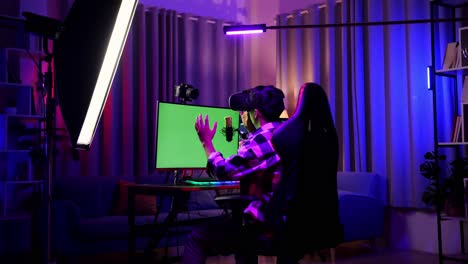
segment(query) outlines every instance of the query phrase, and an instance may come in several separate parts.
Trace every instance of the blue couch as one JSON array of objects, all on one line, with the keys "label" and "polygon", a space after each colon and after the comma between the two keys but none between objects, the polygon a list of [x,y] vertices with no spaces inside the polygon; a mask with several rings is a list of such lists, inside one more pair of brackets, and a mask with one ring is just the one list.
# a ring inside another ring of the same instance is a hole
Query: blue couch
[{"label": "blue couch", "polygon": [[[112,213],[118,192],[118,184],[121,178],[113,177],[66,177],[58,179],[54,182],[52,200],[52,248],[57,256],[66,256],[89,255],[127,251],[128,229],[127,215],[116,215]],[[384,190],[379,174],[368,173],[340,172],[338,176],[338,180],[340,203],[340,215],[344,228],[344,237],[346,241],[374,239],[383,235],[384,212],[384,202],[381,196]],[[215,191],[192,192],[189,202],[189,212],[179,215],[179,220],[197,219],[217,216],[225,212],[214,202]],[[174,230],[168,238],[161,241],[158,247],[183,245],[185,236],[190,229],[189,226]],[[152,177],[142,177],[137,179],[136,183],[162,183],[165,177],[160,175]],[[152,223],[154,217],[150,215],[136,216],[136,224]],[[148,242],[148,238],[137,238],[137,249],[143,249]],[[167,213],[169,206],[168,201],[163,203],[160,219]]]},{"label": "blue couch", "polygon": [[[141,183],[161,183],[165,181],[165,176],[159,175],[150,177],[141,177],[136,180],[113,177],[96,176],[88,177],[71,177],[58,179],[53,183],[52,206],[52,248],[57,256],[97,255],[102,253],[123,252],[127,251],[128,245],[128,215],[116,215],[114,210],[118,200],[119,188],[119,180]],[[189,212],[178,215],[178,221],[193,220],[216,216],[225,212],[214,202],[215,191],[205,191],[192,193],[188,203]],[[188,231],[189,227],[180,226],[172,231],[170,237],[161,241],[158,247],[183,245],[185,235]],[[154,215],[137,215],[135,220],[137,225],[153,223]],[[170,199],[164,199],[160,209],[159,221],[164,218],[170,208]],[[141,250],[148,244],[149,238],[141,237],[136,240],[137,250]]]},{"label": "blue couch", "polygon": [[364,172],[338,172],[339,213],[341,221],[344,226],[344,242],[360,240],[369,240],[373,243],[375,239],[383,236],[384,228],[384,210],[386,202],[386,182],[379,174]]}]

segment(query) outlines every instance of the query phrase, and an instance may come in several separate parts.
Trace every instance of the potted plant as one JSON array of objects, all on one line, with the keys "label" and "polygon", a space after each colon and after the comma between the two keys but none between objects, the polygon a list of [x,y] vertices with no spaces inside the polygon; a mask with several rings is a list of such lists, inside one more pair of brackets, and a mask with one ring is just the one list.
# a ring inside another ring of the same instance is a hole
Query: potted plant
[{"label": "potted plant", "polygon": [[[427,205],[435,208],[437,205],[437,185],[436,187],[437,181],[437,177],[439,177],[441,169],[439,163],[436,162],[436,154],[433,152],[427,152],[424,156],[425,160],[420,166],[420,172],[425,178],[429,180],[429,184],[426,187],[422,195],[422,201]],[[446,155],[439,155],[438,158],[439,161],[446,161]],[[441,196],[445,192],[441,191]],[[440,202],[444,199],[442,196]],[[438,204],[442,205],[443,203]]]},{"label": "potted plant", "polygon": [[[464,203],[465,199],[464,188],[464,178],[468,178],[468,158],[457,158],[449,163],[449,173],[447,177],[442,177],[440,163],[435,161],[438,160],[443,162],[446,161],[446,156],[442,154],[436,156],[435,152],[428,152],[424,155],[425,161],[420,166],[420,172],[424,177],[430,181],[429,185],[425,189],[422,196],[422,201],[426,204],[433,207],[440,206],[439,208],[444,208],[444,210],[447,215],[458,216],[464,216]],[[438,176],[440,179],[440,199],[437,199],[436,185]]]}]

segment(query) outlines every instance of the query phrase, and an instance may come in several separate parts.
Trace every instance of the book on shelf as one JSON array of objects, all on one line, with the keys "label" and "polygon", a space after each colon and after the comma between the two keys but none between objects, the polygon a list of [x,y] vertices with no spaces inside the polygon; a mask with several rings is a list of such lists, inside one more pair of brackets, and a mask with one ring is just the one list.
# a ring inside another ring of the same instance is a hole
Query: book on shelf
[{"label": "book on shelf", "polygon": [[452,136],[451,141],[454,142],[460,142],[462,137],[462,117],[458,115],[457,115],[455,119],[452,131]]},{"label": "book on shelf", "polygon": [[462,54],[461,47],[459,42],[457,42],[456,49],[456,57],[455,66],[454,64],[453,68],[458,68],[462,67]]},{"label": "book on shelf", "polygon": [[468,75],[467,75],[463,77],[463,81],[462,92],[461,100],[463,104],[468,104]]},{"label": "book on shelf", "polygon": [[459,60],[460,60],[459,43],[457,42],[451,42],[446,45],[446,48],[443,63],[443,67],[442,67],[444,70],[452,68],[456,68]]}]

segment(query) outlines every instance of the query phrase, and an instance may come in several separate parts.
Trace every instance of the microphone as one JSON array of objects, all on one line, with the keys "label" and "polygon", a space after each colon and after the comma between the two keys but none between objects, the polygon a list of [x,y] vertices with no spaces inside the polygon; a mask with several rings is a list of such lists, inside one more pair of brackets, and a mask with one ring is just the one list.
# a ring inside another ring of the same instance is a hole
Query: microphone
[{"label": "microphone", "polygon": [[225,124],[225,131],[226,141],[231,142],[233,137],[232,117],[229,116],[224,118]]}]

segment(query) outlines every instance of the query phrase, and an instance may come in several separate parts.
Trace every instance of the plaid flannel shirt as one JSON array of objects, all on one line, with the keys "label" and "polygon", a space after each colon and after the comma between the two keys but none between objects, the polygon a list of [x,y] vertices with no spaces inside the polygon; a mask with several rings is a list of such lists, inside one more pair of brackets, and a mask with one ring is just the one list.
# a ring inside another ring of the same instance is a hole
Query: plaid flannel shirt
[{"label": "plaid flannel shirt", "polygon": [[248,138],[239,148],[237,154],[224,158],[220,152],[214,152],[209,156],[207,167],[218,179],[225,180],[241,180],[241,186],[247,181],[248,188],[248,194],[257,197],[257,200],[253,202],[243,211],[252,216],[259,221],[263,221],[263,215],[261,211],[262,205],[271,198],[271,194],[279,180],[280,174],[280,158],[274,149],[271,143],[272,132],[282,123],[278,122],[271,122],[262,126],[254,132],[249,134]]}]

